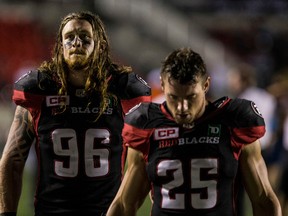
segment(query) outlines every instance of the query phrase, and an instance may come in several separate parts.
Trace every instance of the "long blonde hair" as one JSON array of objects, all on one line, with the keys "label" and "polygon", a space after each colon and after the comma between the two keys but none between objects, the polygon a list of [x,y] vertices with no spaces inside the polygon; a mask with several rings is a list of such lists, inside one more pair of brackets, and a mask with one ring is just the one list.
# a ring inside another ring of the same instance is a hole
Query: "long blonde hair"
[{"label": "long blonde hair", "polygon": [[[89,67],[90,69],[87,80],[85,86],[85,92],[87,96],[91,96],[97,94],[100,99],[100,112],[98,117],[103,113],[107,106],[107,102],[108,92],[107,93],[109,77],[114,73],[132,72],[131,67],[125,66],[121,66],[113,63],[110,55],[110,46],[103,22],[101,20],[98,16],[93,14],[90,12],[75,12],[69,14],[63,18],[61,22],[52,54],[52,59],[49,61],[45,61],[40,65],[39,70],[44,71],[50,73],[59,85],[58,95],[67,95],[67,90],[68,86],[67,81],[67,73],[68,69],[63,57],[62,36],[62,31],[66,24],[70,21],[75,19],[88,21],[91,25],[93,30],[93,39],[95,43],[93,52]],[[66,107],[64,104],[61,111],[65,111]]]}]

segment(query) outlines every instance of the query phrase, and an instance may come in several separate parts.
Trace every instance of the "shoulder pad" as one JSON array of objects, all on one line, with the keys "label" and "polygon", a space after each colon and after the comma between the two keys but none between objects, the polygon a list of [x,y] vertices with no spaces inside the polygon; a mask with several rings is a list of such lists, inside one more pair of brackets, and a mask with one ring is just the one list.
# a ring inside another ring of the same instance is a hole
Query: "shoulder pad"
[{"label": "shoulder pad", "polygon": [[233,124],[238,127],[242,127],[259,126],[265,125],[263,117],[256,104],[252,101],[244,99],[233,99],[229,104],[226,111],[227,113],[227,117],[229,116],[230,119],[234,119]]},{"label": "shoulder pad", "polygon": [[227,97],[223,97],[221,98],[220,98],[217,100],[213,102],[214,107],[219,108],[223,107],[224,105],[228,103],[231,99]]},{"label": "shoulder pad", "polygon": [[143,128],[144,126],[147,122],[149,115],[148,117],[149,111],[148,113],[149,109],[151,103],[143,102],[135,106],[126,114],[125,119],[125,123],[138,127]]},{"label": "shoulder pad", "polygon": [[52,80],[48,74],[44,72],[34,71],[29,71],[29,72],[20,77],[15,83],[14,86],[14,90],[22,91],[24,92],[36,94],[42,94],[45,92],[55,92],[56,88],[57,85]]},{"label": "shoulder pad", "polygon": [[151,89],[145,81],[138,75],[132,72],[130,73],[122,73],[116,76],[113,80],[111,84],[112,91],[116,94],[120,96],[121,99],[130,99],[142,96],[150,96],[151,94]]}]

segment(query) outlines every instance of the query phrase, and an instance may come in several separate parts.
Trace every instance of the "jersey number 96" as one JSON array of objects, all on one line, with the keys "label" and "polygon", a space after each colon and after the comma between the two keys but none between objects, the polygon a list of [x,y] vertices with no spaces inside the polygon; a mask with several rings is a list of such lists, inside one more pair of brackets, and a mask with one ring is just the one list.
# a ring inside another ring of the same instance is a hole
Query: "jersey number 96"
[{"label": "jersey number 96", "polygon": [[[59,156],[63,156],[69,160],[67,164],[67,159],[59,161],[56,160],[54,163],[55,167],[55,172],[58,176],[65,177],[75,177],[78,175],[80,158],[79,153],[77,141],[76,131],[72,129],[56,129],[52,134],[53,147],[55,154]],[[104,147],[100,148],[95,148],[94,145],[95,139],[101,140],[101,144],[108,144],[110,141],[110,132],[105,129],[88,129],[85,134],[84,151],[84,158],[85,172],[88,177],[99,177],[107,175],[109,171],[109,162],[108,162],[110,150]]]}]

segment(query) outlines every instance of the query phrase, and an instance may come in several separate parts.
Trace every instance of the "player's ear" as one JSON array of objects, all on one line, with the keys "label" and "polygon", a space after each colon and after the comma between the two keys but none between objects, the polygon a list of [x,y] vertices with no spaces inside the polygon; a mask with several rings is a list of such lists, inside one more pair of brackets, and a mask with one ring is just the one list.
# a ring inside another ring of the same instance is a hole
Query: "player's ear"
[{"label": "player's ear", "polygon": [[205,95],[209,90],[210,86],[210,82],[211,78],[210,79],[209,75],[204,83],[203,87],[205,92]]},{"label": "player's ear", "polygon": [[160,81],[161,89],[163,92],[164,88],[164,83],[163,78],[160,74]]}]

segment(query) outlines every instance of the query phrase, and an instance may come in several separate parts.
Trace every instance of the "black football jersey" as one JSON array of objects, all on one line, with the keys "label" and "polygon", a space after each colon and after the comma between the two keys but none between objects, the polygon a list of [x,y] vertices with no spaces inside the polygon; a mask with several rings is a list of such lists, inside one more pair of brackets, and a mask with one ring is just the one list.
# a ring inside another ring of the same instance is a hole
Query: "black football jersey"
[{"label": "black football jersey", "polygon": [[[133,73],[125,73],[112,77],[109,82],[109,92],[114,94],[108,98],[108,106],[99,119],[95,121],[99,112],[99,100],[95,97],[88,105],[88,100],[83,89],[69,89],[67,95],[63,96],[57,95],[57,84],[44,72],[33,71],[28,73],[16,81],[14,90],[13,99],[17,105],[27,108],[33,116],[33,124],[37,135],[36,150],[38,161],[38,176],[37,189],[35,197],[35,207],[36,215],[93,215],[98,216],[101,212],[106,212],[120,185],[124,163],[123,141],[121,135],[124,122],[124,114],[133,106],[142,101],[151,101],[151,94],[150,89],[143,80]],[[59,106],[64,103],[67,107],[64,112],[56,114],[59,110]]]},{"label": "black football jersey", "polygon": [[238,164],[238,160],[242,146],[253,142],[264,135],[265,131],[265,126],[264,121],[259,111],[254,103],[250,101],[241,99],[231,99],[224,97],[208,105],[203,116],[194,123],[181,126],[176,123],[170,115],[165,103],[161,104],[149,103],[143,103],[136,108],[132,110],[126,115],[123,133],[123,138],[126,145],[142,152],[147,163],[146,167],[149,180],[151,181],[153,198],[152,212],[151,216],[170,216],[174,215],[185,216],[189,215],[198,216],[230,216],[235,215],[235,193],[234,189]]}]

